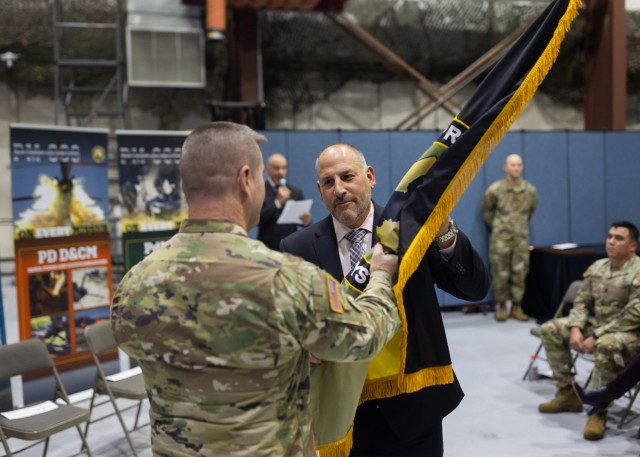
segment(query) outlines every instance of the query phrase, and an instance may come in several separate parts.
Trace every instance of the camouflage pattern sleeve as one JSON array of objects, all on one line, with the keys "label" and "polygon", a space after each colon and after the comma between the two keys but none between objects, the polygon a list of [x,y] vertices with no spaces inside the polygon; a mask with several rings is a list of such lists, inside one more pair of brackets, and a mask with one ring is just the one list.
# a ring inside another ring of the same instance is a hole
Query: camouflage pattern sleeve
[{"label": "camouflage pattern sleeve", "polygon": [[611,260],[607,258],[596,261],[587,270],[584,275],[584,283],[577,296],[572,310],[569,317],[569,326],[583,328],[589,324],[597,329],[596,335],[599,336],[605,333],[634,331],[640,328],[640,311],[638,303],[640,299],[640,257],[634,256],[619,269],[611,269]]},{"label": "camouflage pattern sleeve", "polygon": [[579,290],[574,301],[573,306],[570,312],[568,326],[570,327],[577,327],[581,329],[584,329],[590,315],[594,315],[594,298],[592,292],[592,278],[591,273],[593,268],[592,264],[586,271],[583,276],[583,284]]},{"label": "camouflage pattern sleeve", "polygon": [[530,208],[528,218],[529,222],[530,221],[534,213],[537,208],[538,202],[538,194],[536,189],[533,185],[529,184],[530,191],[529,193],[531,197]]},{"label": "camouflage pattern sleeve", "polygon": [[628,302],[621,311],[610,319],[603,325],[597,328],[594,332],[595,336],[598,337],[606,333],[627,332],[637,332],[640,328],[640,273],[637,273],[631,280]]},{"label": "camouflage pattern sleeve", "polygon": [[495,192],[495,185],[493,184],[487,188],[483,197],[482,206],[482,211],[483,219],[486,225],[491,229],[493,226],[493,222],[497,201],[497,196]]},{"label": "camouflage pattern sleeve", "polygon": [[616,317],[606,324],[596,329],[593,333],[596,338],[608,333],[615,333],[619,332],[623,333],[632,332],[637,332],[640,328],[640,298],[636,298],[627,305]]},{"label": "camouflage pattern sleeve", "polygon": [[346,361],[366,360],[375,356],[398,330],[400,323],[391,278],[387,273],[379,271],[373,273],[368,286],[362,294],[355,299],[329,274],[304,260],[286,255],[283,260],[281,270],[275,279],[274,292],[276,299],[281,305],[291,331],[303,347],[320,359],[331,361]]},{"label": "camouflage pattern sleeve", "polygon": [[[131,269],[125,275],[116,290],[112,301],[112,305],[110,309],[112,331],[115,335],[119,335],[123,331],[129,334],[135,335],[136,329],[135,321],[129,319],[130,315],[129,309],[122,306],[131,302],[130,291],[135,290],[138,277],[135,273],[135,269]],[[128,355],[136,359],[141,359],[143,355],[138,345],[131,345],[123,344],[118,340],[119,347]]]}]

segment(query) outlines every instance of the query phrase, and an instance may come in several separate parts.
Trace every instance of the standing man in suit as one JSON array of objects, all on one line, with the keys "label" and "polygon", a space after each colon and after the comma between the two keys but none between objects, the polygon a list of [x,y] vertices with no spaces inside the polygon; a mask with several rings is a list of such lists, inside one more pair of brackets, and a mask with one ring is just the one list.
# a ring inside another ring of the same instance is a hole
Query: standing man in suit
[{"label": "standing man in suit", "polygon": [[[260,216],[258,228],[258,239],[263,242],[271,249],[278,250],[281,239],[297,231],[300,224],[278,224],[277,221],[285,205],[288,200],[300,200],[304,198],[301,189],[287,184],[286,180],[287,170],[287,160],[281,153],[275,153],[269,157],[266,168],[267,176],[265,183],[265,197]],[[311,221],[311,214],[307,212],[300,215],[301,225],[308,226]]]},{"label": "standing man in suit", "polygon": [[[322,201],[330,213],[328,217],[285,238],[281,243],[281,250],[301,257],[322,267],[339,280],[351,270],[350,250],[358,240],[350,241],[353,232],[359,231],[365,235],[361,241],[367,251],[375,241],[375,225],[383,209],[371,200],[371,191],[376,185],[374,168],[367,165],[362,153],[349,144],[337,143],[323,149],[316,162],[317,184]],[[389,398],[366,401],[358,407],[354,423],[352,457],[402,457],[443,455],[442,419],[460,404],[464,393],[455,377],[453,383],[428,387],[409,394],[402,394]],[[482,259],[452,220],[448,219],[441,227],[435,241],[425,255],[423,264],[416,273],[421,275],[420,282],[424,290],[424,307],[439,307],[434,286],[465,300],[481,300],[488,291],[489,281]],[[441,319],[435,326],[446,349],[446,337]],[[413,309],[407,315],[416,315]]]}]

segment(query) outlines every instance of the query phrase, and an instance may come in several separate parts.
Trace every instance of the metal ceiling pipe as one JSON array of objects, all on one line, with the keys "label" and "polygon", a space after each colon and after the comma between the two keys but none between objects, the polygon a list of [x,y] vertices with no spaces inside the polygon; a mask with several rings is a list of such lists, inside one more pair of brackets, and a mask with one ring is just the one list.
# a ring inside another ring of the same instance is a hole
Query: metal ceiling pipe
[{"label": "metal ceiling pipe", "polygon": [[226,0],[207,0],[206,7],[206,35],[208,39],[216,40],[220,40],[225,37],[227,17],[226,16]]}]

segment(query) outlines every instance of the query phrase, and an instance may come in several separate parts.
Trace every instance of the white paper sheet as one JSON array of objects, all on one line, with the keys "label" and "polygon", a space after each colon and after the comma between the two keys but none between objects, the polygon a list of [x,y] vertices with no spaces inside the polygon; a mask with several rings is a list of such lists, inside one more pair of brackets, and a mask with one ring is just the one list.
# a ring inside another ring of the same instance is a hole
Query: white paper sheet
[{"label": "white paper sheet", "polygon": [[124,371],[108,376],[104,377],[108,380],[114,382],[120,381],[137,375],[141,373],[141,369],[139,366],[128,370]]},{"label": "white paper sheet", "polygon": [[300,215],[307,212],[310,212],[312,206],[313,200],[311,199],[306,199],[304,200],[288,200],[285,205],[281,214],[277,221],[278,224],[301,224]]},{"label": "white paper sheet", "polygon": [[10,420],[20,419],[33,416],[54,410],[59,407],[53,402],[51,401],[47,401],[31,406],[12,411],[3,412],[1,415]]},{"label": "white paper sheet", "polygon": [[559,243],[561,244],[556,244],[552,245],[552,247],[553,249],[562,250],[572,249],[578,247],[578,244],[574,243]]}]

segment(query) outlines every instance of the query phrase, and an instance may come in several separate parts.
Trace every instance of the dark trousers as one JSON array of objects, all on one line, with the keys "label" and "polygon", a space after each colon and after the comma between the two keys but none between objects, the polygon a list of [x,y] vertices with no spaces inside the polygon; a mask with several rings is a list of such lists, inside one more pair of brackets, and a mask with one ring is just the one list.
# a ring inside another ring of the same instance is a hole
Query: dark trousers
[{"label": "dark trousers", "polygon": [[444,456],[442,429],[442,422],[440,421],[430,427],[422,434],[407,440],[400,440],[389,426],[379,409],[369,409],[366,415],[361,415],[354,425],[353,439],[354,443],[349,457],[440,457]]},{"label": "dark trousers", "polygon": [[640,381],[640,353],[633,358],[608,386],[612,393],[614,394],[615,398],[619,398],[634,386]]}]

